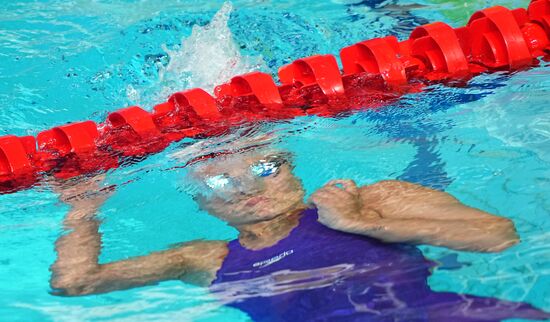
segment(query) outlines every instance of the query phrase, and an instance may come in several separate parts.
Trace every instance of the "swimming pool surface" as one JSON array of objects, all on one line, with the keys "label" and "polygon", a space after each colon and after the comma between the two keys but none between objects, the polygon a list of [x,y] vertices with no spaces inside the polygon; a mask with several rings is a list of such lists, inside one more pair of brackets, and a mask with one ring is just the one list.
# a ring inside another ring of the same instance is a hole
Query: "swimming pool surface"
[{"label": "swimming pool surface", "polygon": [[[317,53],[337,54],[340,48],[361,40],[392,34],[405,39],[415,26],[439,20],[455,26],[464,25],[473,11],[498,4],[511,8],[526,7],[529,1],[368,1],[234,1],[232,5],[217,1],[72,1],[11,1],[0,6],[0,134],[31,135],[66,122],[90,119],[101,122],[109,111],[136,103],[148,109],[169,93],[194,86],[209,89],[236,74],[254,70],[276,73],[277,68],[295,59]],[[255,128],[254,134],[268,133],[272,146],[292,152],[296,169],[309,194],[332,178],[352,178],[362,185],[385,179],[404,179],[450,192],[466,204],[513,219],[523,242],[499,254],[477,254],[421,245],[424,256],[442,263],[428,279],[432,289],[527,302],[550,312],[550,68],[546,62],[539,67],[512,74],[500,73],[479,76],[463,88],[435,86],[422,93],[408,95],[383,109],[362,111],[342,118],[305,117]],[[248,321],[246,313],[224,306],[206,290],[174,281],[101,295],[69,298],[50,295],[50,266],[55,259],[54,242],[62,232],[61,222],[67,210],[46,185],[0,197],[0,321],[144,320]],[[103,240],[102,263],[163,249],[173,244],[196,239],[235,239],[237,231],[200,210],[184,190],[186,170],[173,154],[195,143],[186,139],[145,160],[110,171],[106,181],[118,185],[117,191],[101,210]],[[244,130],[224,139],[228,141],[251,132]],[[218,142],[206,141],[201,149],[209,149]]]}]

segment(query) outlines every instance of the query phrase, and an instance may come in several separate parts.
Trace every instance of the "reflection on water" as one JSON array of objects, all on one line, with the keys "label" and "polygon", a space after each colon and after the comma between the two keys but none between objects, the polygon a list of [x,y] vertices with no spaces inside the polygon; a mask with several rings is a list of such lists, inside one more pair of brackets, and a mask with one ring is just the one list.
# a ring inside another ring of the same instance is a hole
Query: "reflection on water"
[{"label": "reflection on water", "polygon": [[340,279],[363,272],[376,269],[376,267],[367,267],[361,270],[355,269],[353,264],[341,264],[332,266],[300,271],[284,270],[277,271],[267,275],[242,281],[235,281],[217,284],[213,285],[210,289],[222,302],[227,304],[255,297],[266,297],[275,296],[291,292],[328,287],[332,285]]}]

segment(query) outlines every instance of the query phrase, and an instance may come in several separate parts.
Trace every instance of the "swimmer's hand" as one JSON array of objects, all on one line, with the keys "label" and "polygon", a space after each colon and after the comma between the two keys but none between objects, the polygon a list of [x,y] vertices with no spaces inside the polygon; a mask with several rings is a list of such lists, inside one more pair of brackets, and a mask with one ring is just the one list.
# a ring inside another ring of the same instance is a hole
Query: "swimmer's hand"
[{"label": "swimmer's hand", "polygon": [[343,231],[352,231],[359,221],[364,223],[371,222],[375,230],[377,224],[377,220],[381,218],[380,214],[373,210],[363,205],[360,196],[360,191],[356,184],[353,180],[333,180],[311,195],[310,201],[318,210],[319,222],[332,229]]},{"label": "swimmer's hand", "polygon": [[464,205],[450,194],[403,181],[389,180],[358,188],[352,180],[338,180],[330,182],[312,195],[310,200],[318,209],[319,221],[330,228],[346,232],[368,236],[387,242],[404,242],[416,244],[428,244],[462,250],[493,252],[501,251],[519,242],[519,238],[511,221],[505,218],[493,215],[478,209]]},{"label": "swimmer's hand", "polygon": [[97,210],[111,195],[114,189],[113,186],[105,186],[104,184],[105,174],[101,174],[91,177],[82,176],[65,180],[57,180],[50,182],[51,189],[59,195],[59,200],[75,209],[80,209]]}]

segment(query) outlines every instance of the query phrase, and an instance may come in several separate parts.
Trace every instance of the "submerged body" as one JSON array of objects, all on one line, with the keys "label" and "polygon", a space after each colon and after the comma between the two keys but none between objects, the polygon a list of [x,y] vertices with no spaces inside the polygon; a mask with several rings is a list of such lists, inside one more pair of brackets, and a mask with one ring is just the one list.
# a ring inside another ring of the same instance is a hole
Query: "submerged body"
[{"label": "submerged body", "polygon": [[243,247],[238,240],[231,241],[228,246],[229,252],[210,289],[230,305],[247,313],[255,321],[454,321],[458,322],[475,321],[497,321],[508,318],[545,318],[544,314],[529,305],[454,293],[432,291],[427,283],[427,279],[436,263],[426,260],[418,249],[412,245],[384,243],[372,238],[339,232],[318,223],[316,210],[310,208],[301,215],[299,225],[290,232],[289,236],[272,246],[259,250],[250,250]]},{"label": "submerged body", "polygon": [[404,244],[429,244],[464,250],[494,252],[506,249],[519,241],[511,221],[464,205],[447,193],[400,181],[385,181],[358,188],[352,180],[334,180],[311,195],[309,206],[304,203],[304,191],[298,178],[292,175],[290,161],[283,155],[244,154],[201,165],[195,172],[195,179],[204,184],[205,193],[195,196],[200,206],[211,214],[227,222],[239,231],[239,239],[234,241],[195,241],[167,250],[107,264],[98,264],[101,240],[95,215],[109,193],[89,193],[100,190],[99,181],[62,185],[57,188],[63,200],[73,206],[65,221],[65,226],[72,232],[59,238],[56,247],[58,257],[52,268],[52,287],[60,295],[85,295],[154,284],[164,280],[178,279],[187,282],[207,286],[225,303],[240,308],[256,320],[309,320],[377,318],[383,320],[401,317],[409,321],[438,320],[450,315],[457,321],[495,321],[505,318],[520,317],[538,319],[550,317],[528,305],[455,294],[431,292],[426,282],[431,265],[414,246]]}]

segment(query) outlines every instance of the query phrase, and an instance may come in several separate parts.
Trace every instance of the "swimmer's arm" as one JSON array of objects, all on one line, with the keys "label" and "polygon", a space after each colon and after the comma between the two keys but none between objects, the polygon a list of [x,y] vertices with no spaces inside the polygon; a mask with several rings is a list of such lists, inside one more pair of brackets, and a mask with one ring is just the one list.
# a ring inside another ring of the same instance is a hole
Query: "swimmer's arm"
[{"label": "swimmer's arm", "polygon": [[172,280],[180,280],[194,285],[207,286],[213,281],[227,254],[227,243],[222,241],[192,241],[167,250],[154,252],[145,256],[136,257],[101,265],[97,275],[99,281],[94,292],[99,293],[155,284],[161,281]]},{"label": "swimmer's arm", "polygon": [[416,244],[426,244],[446,247],[459,250],[487,252],[498,252],[510,247],[519,241],[513,225],[508,219],[498,217],[494,220],[481,220],[474,222],[458,220],[400,219],[391,219],[383,218],[376,220],[358,220],[346,227],[339,228],[346,232],[364,235],[387,242],[402,242]]},{"label": "swimmer's arm", "polygon": [[227,253],[226,243],[221,241],[199,241],[187,243],[174,248],[141,256],[104,264],[98,263],[101,245],[101,236],[98,230],[100,225],[99,219],[94,218],[95,211],[85,210],[89,214],[88,218],[72,218],[75,213],[81,215],[84,210],[75,208],[69,215],[65,221],[65,227],[72,230],[56,242],[57,259],[52,268],[51,287],[55,290],[53,294],[68,296],[73,296],[102,293],[153,284],[167,280],[182,280],[189,283],[200,285],[207,285],[214,279],[215,275]]},{"label": "swimmer's arm", "polygon": [[501,251],[519,242],[513,223],[509,220],[464,205],[447,193],[400,181],[385,181],[372,185],[359,188],[350,180],[338,180],[330,183],[312,195],[312,200],[319,209],[319,220],[331,228],[347,232],[365,235],[387,242],[405,242],[419,244],[429,244],[462,250],[492,252]]},{"label": "swimmer's arm", "polygon": [[96,273],[99,268],[98,261],[101,245],[101,237],[98,230],[99,230],[100,221],[94,218],[97,209],[93,204],[77,206],[70,210],[63,222],[64,230],[68,232],[57,239],[55,243],[55,249],[57,253],[57,257],[54,263],[50,268],[52,274],[50,284],[58,293],[76,293],[77,285],[84,285],[89,279],[89,277]]},{"label": "swimmer's arm", "polygon": [[100,253],[101,237],[98,231],[99,223],[98,219],[90,219],[80,223],[71,222],[73,230],[59,239],[56,245],[58,256],[52,268],[51,286],[55,295],[74,296],[103,293],[154,284],[168,280],[179,280],[198,285],[207,285],[213,280],[227,253],[226,243],[221,241],[199,241],[187,243],[167,250],[155,252],[150,254],[104,264],[98,264],[98,258]]},{"label": "swimmer's arm", "polygon": [[141,286],[154,284],[161,281],[178,279],[186,282],[203,285],[211,282],[227,253],[226,243],[221,241],[199,241],[186,243],[168,250],[151,253],[151,254],[105,264],[98,264],[101,247],[101,235],[99,231],[100,221],[95,217],[104,199],[100,195],[83,200],[70,202],[72,207],[64,221],[64,226],[68,233],[60,237],[56,243],[57,259],[51,268],[52,274],[50,283],[55,295],[72,296],[101,293]]}]

